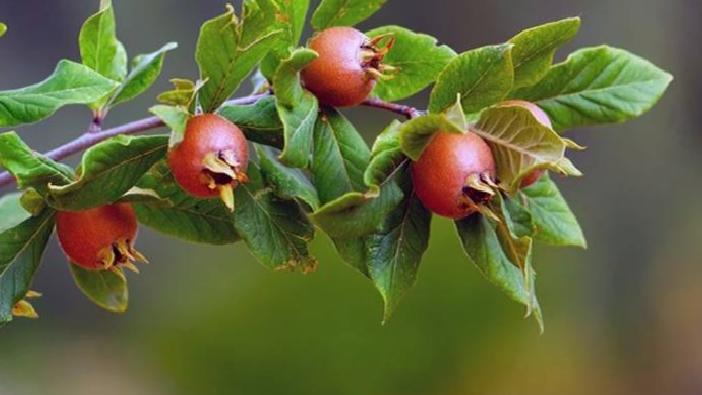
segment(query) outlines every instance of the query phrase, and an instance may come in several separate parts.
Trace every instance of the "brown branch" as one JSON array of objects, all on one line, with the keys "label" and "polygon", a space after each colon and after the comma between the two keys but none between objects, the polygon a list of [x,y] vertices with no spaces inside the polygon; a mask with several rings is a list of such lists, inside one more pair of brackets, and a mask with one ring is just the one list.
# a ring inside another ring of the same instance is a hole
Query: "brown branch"
[{"label": "brown branch", "polygon": [[[91,126],[89,130],[74,140],[56,148],[46,153],[45,156],[53,160],[62,160],[85,150],[101,142],[118,135],[126,135],[135,134],[158,128],[165,126],[159,118],[154,116],[133,121],[120,126],[109,129],[101,130],[96,128],[95,122],[91,122]],[[421,114],[416,108],[404,105],[386,102],[376,99],[368,99],[362,105],[387,110],[403,116],[409,119],[417,117]],[[262,98],[268,95],[268,93],[263,93],[239,98],[231,100],[225,103],[229,105],[243,105],[255,103]],[[15,178],[8,172],[2,172],[0,175],[0,188],[11,185],[15,183]]]}]

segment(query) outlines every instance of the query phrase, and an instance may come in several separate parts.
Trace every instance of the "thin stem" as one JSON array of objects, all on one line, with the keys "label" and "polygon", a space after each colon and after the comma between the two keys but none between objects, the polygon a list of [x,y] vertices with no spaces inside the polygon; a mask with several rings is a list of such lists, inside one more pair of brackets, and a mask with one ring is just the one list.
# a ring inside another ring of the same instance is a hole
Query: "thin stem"
[{"label": "thin stem", "polygon": [[[157,117],[149,117],[130,122],[120,126],[103,130],[95,127],[102,125],[97,124],[94,119],[87,131],[76,139],[54,149],[46,153],[45,156],[53,160],[61,160],[83,151],[103,141],[118,135],[129,135],[147,131],[165,126],[163,122]],[[376,99],[369,99],[362,105],[387,110],[411,119],[421,115],[420,111],[413,107],[404,105],[386,102]],[[243,97],[231,100],[225,103],[227,105],[243,105],[255,103],[264,97],[269,95],[269,93],[263,93]],[[2,172],[0,175],[0,188],[14,184],[16,179],[8,172]],[[102,123],[102,118],[100,118],[98,123]]]}]

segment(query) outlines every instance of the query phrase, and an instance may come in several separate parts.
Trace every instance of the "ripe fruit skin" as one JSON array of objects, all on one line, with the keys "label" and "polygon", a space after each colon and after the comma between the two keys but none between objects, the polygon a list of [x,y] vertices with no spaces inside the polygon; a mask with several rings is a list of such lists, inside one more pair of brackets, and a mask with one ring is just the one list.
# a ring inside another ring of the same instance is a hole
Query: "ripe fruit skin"
[{"label": "ripe fruit skin", "polygon": [[83,211],[75,212],[58,212],[56,219],[57,234],[61,247],[71,262],[84,268],[95,270],[107,269],[123,265],[133,269],[133,262],[138,260],[145,261],[142,255],[134,250],[133,246],[136,238],[138,225],[136,215],[130,203],[117,203]]},{"label": "ripe fruit skin", "polygon": [[470,204],[471,200],[476,203],[484,200],[490,196],[465,185],[469,176],[477,176],[495,178],[495,162],[489,146],[475,133],[468,131],[463,134],[437,132],[425,149],[418,161],[412,163],[412,177],[416,194],[426,208],[437,214],[457,220],[464,218],[477,211],[475,204]]},{"label": "ripe fruit skin", "polygon": [[[519,100],[512,100],[501,103],[502,106],[516,106],[528,109],[537,120],[544,126],[552,129],[552,124],[550,119],[543,109],[542,109],[537,105],[530,102]],[[545,172],[544,170],[537,170],[532,172],[523,178],[520,185],[523,188],[530,186],[537,182]]]},{"label": "ripe fruit skin", "polygon": [[309,42],[309,48],[317,52],[320,56],[302,70],[301,74],[305,88],[312,92],[322,104],[335,107],[344,107],[358,105],[366,99],[375,86],[376,78],[381,70],[380,62],[386,52],[375,47],[376,42],[372,41],[360,31],[350,27],[331,27],[315,35]]},{"label": "ripe fruit skin", "polygon": [[221,197],[229,208],[233,210],[233,189],[239,184],[248,181],[245,172],[248,165],[249,156],[247,142],[245,136],[239,128],[229,121],[215,114],[204,114],[193,117],[188,121],[184,135],[183,140],[170,150],[168,156],[168,164],[178,184],[191,195],[200,198],[210,198]]}]

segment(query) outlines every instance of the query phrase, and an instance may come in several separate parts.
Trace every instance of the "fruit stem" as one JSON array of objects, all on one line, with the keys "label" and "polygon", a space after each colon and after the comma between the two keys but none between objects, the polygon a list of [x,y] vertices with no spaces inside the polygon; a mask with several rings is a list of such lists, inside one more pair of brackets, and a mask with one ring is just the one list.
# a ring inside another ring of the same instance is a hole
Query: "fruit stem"
[{"label": "fruit stem", "polygon": [[[94,120],[86,133],[75,139],[44,154],[47,157],[53,160],[61,160],[83,151],[101,142],[118,135],[127,135],[139,133],[166,126],[158,117],[149,117],[129,122],[120,126],[103,130],[91,131]],[[386,102],[378,99],[368,99],[362,104],[365,106],[378,108],[387,110],[410,119],[420,116],[421,112],[414,107],[393,103]],[[241,105],[254,104],[271,93],[266,92],[237,98],[226,102],[225,105]],[[9,172],[2,172],[0,175],[0,188],[11,185],[15,183],[15,179]]]}]

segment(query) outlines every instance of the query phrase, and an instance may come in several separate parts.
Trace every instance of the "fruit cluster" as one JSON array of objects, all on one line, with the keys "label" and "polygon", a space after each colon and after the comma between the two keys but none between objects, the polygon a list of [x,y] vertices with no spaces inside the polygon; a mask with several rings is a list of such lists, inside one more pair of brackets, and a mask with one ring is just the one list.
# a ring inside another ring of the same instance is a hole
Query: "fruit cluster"
[{"label": "fruit cluster", "polygon": [[[78,287],[99,306],[118,313],[127,307],[127,283],[123,268],[138,272],[136,264],[147,259],[135,249],[139,223],[189,241],[220,245],[243,241],[257,260],[270,268],[312,272],[318,264],[307,246],[318,228],[329,236],[343,260],[372,281],[383,297],[387,319],[405,292],[414,284],[423,253],[428,248],[431,219],[434,214],[453,220],[468,259],[492,282],[542,323],[532,259],[533,243],[586,247],[582,231],[549,173],[575,177],[581,173],[566,156],[567,151],[584,149],[563,135],[567,129],[628,120],[647,112],[663,94],[672,77],[644,59],[625,51],[604,46],[579,50],[557,65],[552,63],[556,50],[575,36],[581,20],[572,17],[525,30],[504,43],[458,53],[431,37],[395,25],[362,32],[352,26],[372,15],[384,2],[342,2],[322,0],[311,20],[315,34],[299,49],[308,1],[245,0],[239,17],[233,7],[202,25],[195,57],[201,72],[198,80],[173,79],[174,89],[159,94],[152,117],[102,131],[103,118],[115,107],[145,92],[159,74],[166,54],[177,46],[171,42],[155,52],[135,57],[131,71],[127,68],[126,51],[116,36],[112,2],[102,0],[100,10],[86,21],[79,38],[82,64],[63,60],[48,79],[30,87],[0,92],[0,128],[44,120],[64,105],[85,104],[93,110],[93,122],[87,134],[46,156],[35,153],[13,132],[0,133],[0,165],[9,172],[0,176],[0,185],[15,180],[22,192],[0,198],[0,324],[17,316],[37,316],[28,299],[39,295],[29,288],[49,237],[55,230]],[[405,119],[392,121],[370,147],[339,109],[361,105],[391,111]],[[427,111],[398,103],[432,86]],[[229,99],[252,71],[255,89],[249,96]],[[86,149],[79,168],[72,169],[55,160]],[[163,125],[172,130],[169,135],[128,136]]]}]

